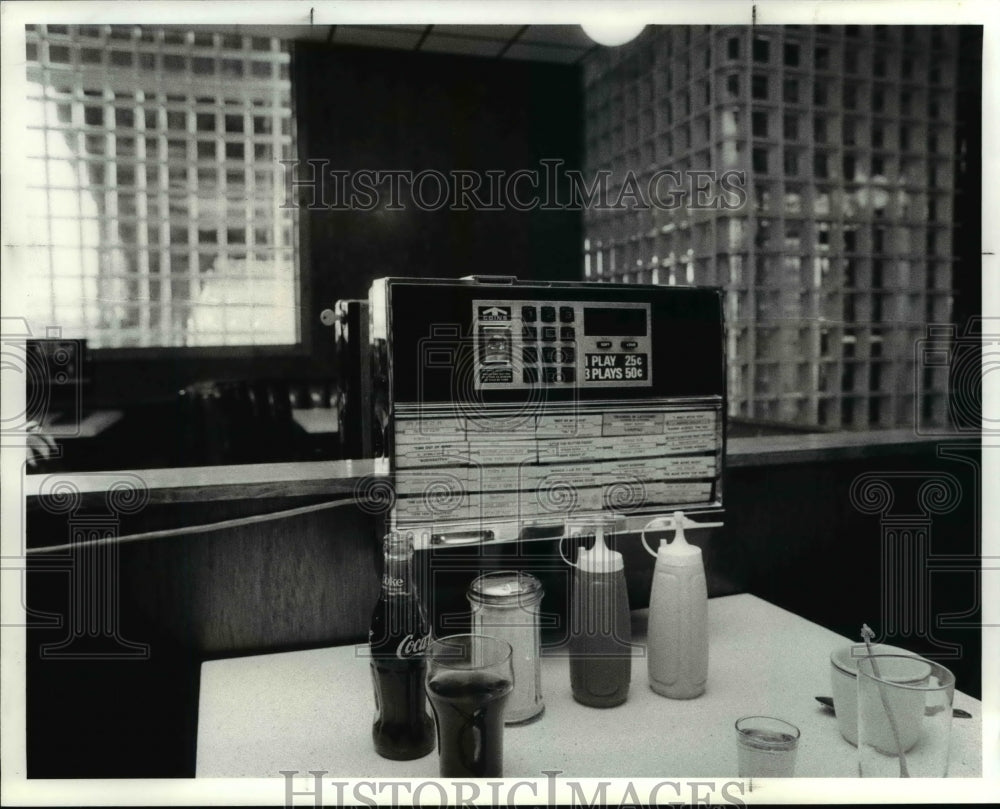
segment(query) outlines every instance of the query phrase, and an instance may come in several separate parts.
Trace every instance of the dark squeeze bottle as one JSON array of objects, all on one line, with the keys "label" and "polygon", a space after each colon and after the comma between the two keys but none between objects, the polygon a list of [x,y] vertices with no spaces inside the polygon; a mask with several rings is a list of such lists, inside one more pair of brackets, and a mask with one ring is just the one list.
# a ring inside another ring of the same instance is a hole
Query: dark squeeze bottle
[{"label": "dark squeeze bottle", "polygon": [[625,702],[628,696],[631,671],[631,627],[626,585],[621,554],[610,550],[605,546],[602,526],[597,528],[593,549],[581,548],[574,575],[569,643],[571,689],[575,700],[588,706],[604,708],[616,706]]},{"label": "dark squeeze bottle", "polygon": [[426,669],[425,653],[429,638],[429,624],[411,581],[411,563],[413,555],[412,533],[391,532],[384,540],[384,566],[380,596],[373,612],[369,633],[372,678],[374,687],[375,715],[372,731],[375,750],[380,756],[395,760],[408,760],[421,757],[432,751],[435,745],[434,724],[427,710],[424,680]]}]

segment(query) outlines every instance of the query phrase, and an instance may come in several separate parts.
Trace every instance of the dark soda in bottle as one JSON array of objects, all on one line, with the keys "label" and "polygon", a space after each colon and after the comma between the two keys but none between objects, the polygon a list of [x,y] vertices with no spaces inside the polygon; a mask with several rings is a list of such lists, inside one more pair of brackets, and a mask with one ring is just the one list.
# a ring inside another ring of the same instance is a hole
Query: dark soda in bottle
[{"label": "dark soda in bottle", "polygon": [[384,566],[380,596],[373,612],[369,633],[369,641],[375,704],[375,718],[372,731],[375,750],[380,756],[395,760],[409,760],[421,757],[432,751],[435,745],[434,724],[427,710],[424,683],[426,668],[425,653],[430,634],[428,621],[411,580],[413,545],[411,533],[389,532],[384,541]]}]

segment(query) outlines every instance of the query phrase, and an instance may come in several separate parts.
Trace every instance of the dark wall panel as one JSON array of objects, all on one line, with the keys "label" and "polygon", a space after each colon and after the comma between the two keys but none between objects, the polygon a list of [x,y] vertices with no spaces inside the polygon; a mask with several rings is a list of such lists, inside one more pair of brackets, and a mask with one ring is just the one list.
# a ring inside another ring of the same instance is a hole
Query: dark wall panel
[{"label": "dark wall panel", "polygon": [[[26,632],[26,747],[29,778],[189,778],[195,775],[200,667],[204,659],[364,641],[378,594],[379,565],[374,518],[354,508],[340,508],[225,530],[120,544],[113,547],[30,556],[25,580],[29,622]],[[61,544],[84,531],[113,530],[120,536],[188,524],[201,524],[302,506],[304,497],[152,505],[119,521],[96,506],[65,515],[29,508],[27,527],[30,546]]]},{"label": "dark wall panel", "polygon": [[861,623],[869,623],[881,640],[934,657],[956,674],[958,689],[979,698],[981,691],[982,640],[979,507],[982,483],[979,447],[973,441],[939,445],[938,453],[893,454],[862,460],[733,468],[727,476],[726,527],[717,531],[716,546],[706,561],[716,567],[716,575],[735,580],[742,588],[859,643]]},{"label": "dark wall panel", "polygon": [[[459,277],[470,274],[497,274],[540,279],[577,280],[581,277],[582,229],[580,212],[568,209],[519,211],[489,191],[490,171],[506,180],[519,171],[545,172],[544,160],[563,161],[558,175],[559,203],[566,201],[569,188],[562,170],[580,168],[581,106],[578,70],[574,67],[428,54],[298,45],[293,68],[300,153],[317,162],[301,170],[298,179],[319,180],[315,186],[298,187],[299,203],[319,202],[304,219],[304,257],[313,280],[313,300],[325,306],[337,298],[366,296],[371,278],[385,276]],[[363,171],[441,172],[451,182],[455,172],[469,172],[482,183],[477,196],[487,202],[499,202],[498,210],[455,210],[451,202],[438,206],[438,185],[433,178],[423,181],[424,202],[437,209],[422,209],[405,180],[400,183],[402,210],[389,210],[389,185],[380,187],[374,210],[360,210],[336,197],[337,183],[328,172],[339,171],[354,176]],[[516,184],[524,203],[537,199],[527,180]]]}]

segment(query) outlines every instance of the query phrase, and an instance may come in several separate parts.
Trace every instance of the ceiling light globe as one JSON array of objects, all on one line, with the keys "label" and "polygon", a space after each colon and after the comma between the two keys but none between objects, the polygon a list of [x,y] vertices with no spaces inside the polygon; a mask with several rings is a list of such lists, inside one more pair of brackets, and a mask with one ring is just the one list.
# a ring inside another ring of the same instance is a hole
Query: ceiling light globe
[{"label": "ceiling light globe", "polygon": [[627,22],[608,22],[602,21],[581,24],[582,30],[596,43],[611,47],[623,45],[638,36],[645,27],[643,23]]}]

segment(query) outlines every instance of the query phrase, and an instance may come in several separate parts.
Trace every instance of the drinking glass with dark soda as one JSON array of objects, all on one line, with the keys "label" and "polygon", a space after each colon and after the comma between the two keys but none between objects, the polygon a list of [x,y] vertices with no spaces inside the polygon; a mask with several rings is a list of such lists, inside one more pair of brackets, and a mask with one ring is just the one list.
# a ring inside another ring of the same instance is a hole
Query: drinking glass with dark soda
[{"label": "drinking glass with dark soda", "polygon": [[442,778],[470,777],[503,777],[503,746],[504,712],[508,698],[514,687],[511,646],[506,641],[486,635],[466,634],[449,636],[433,641],[427,649],[426,690],[436,721],[440,770]]}]

